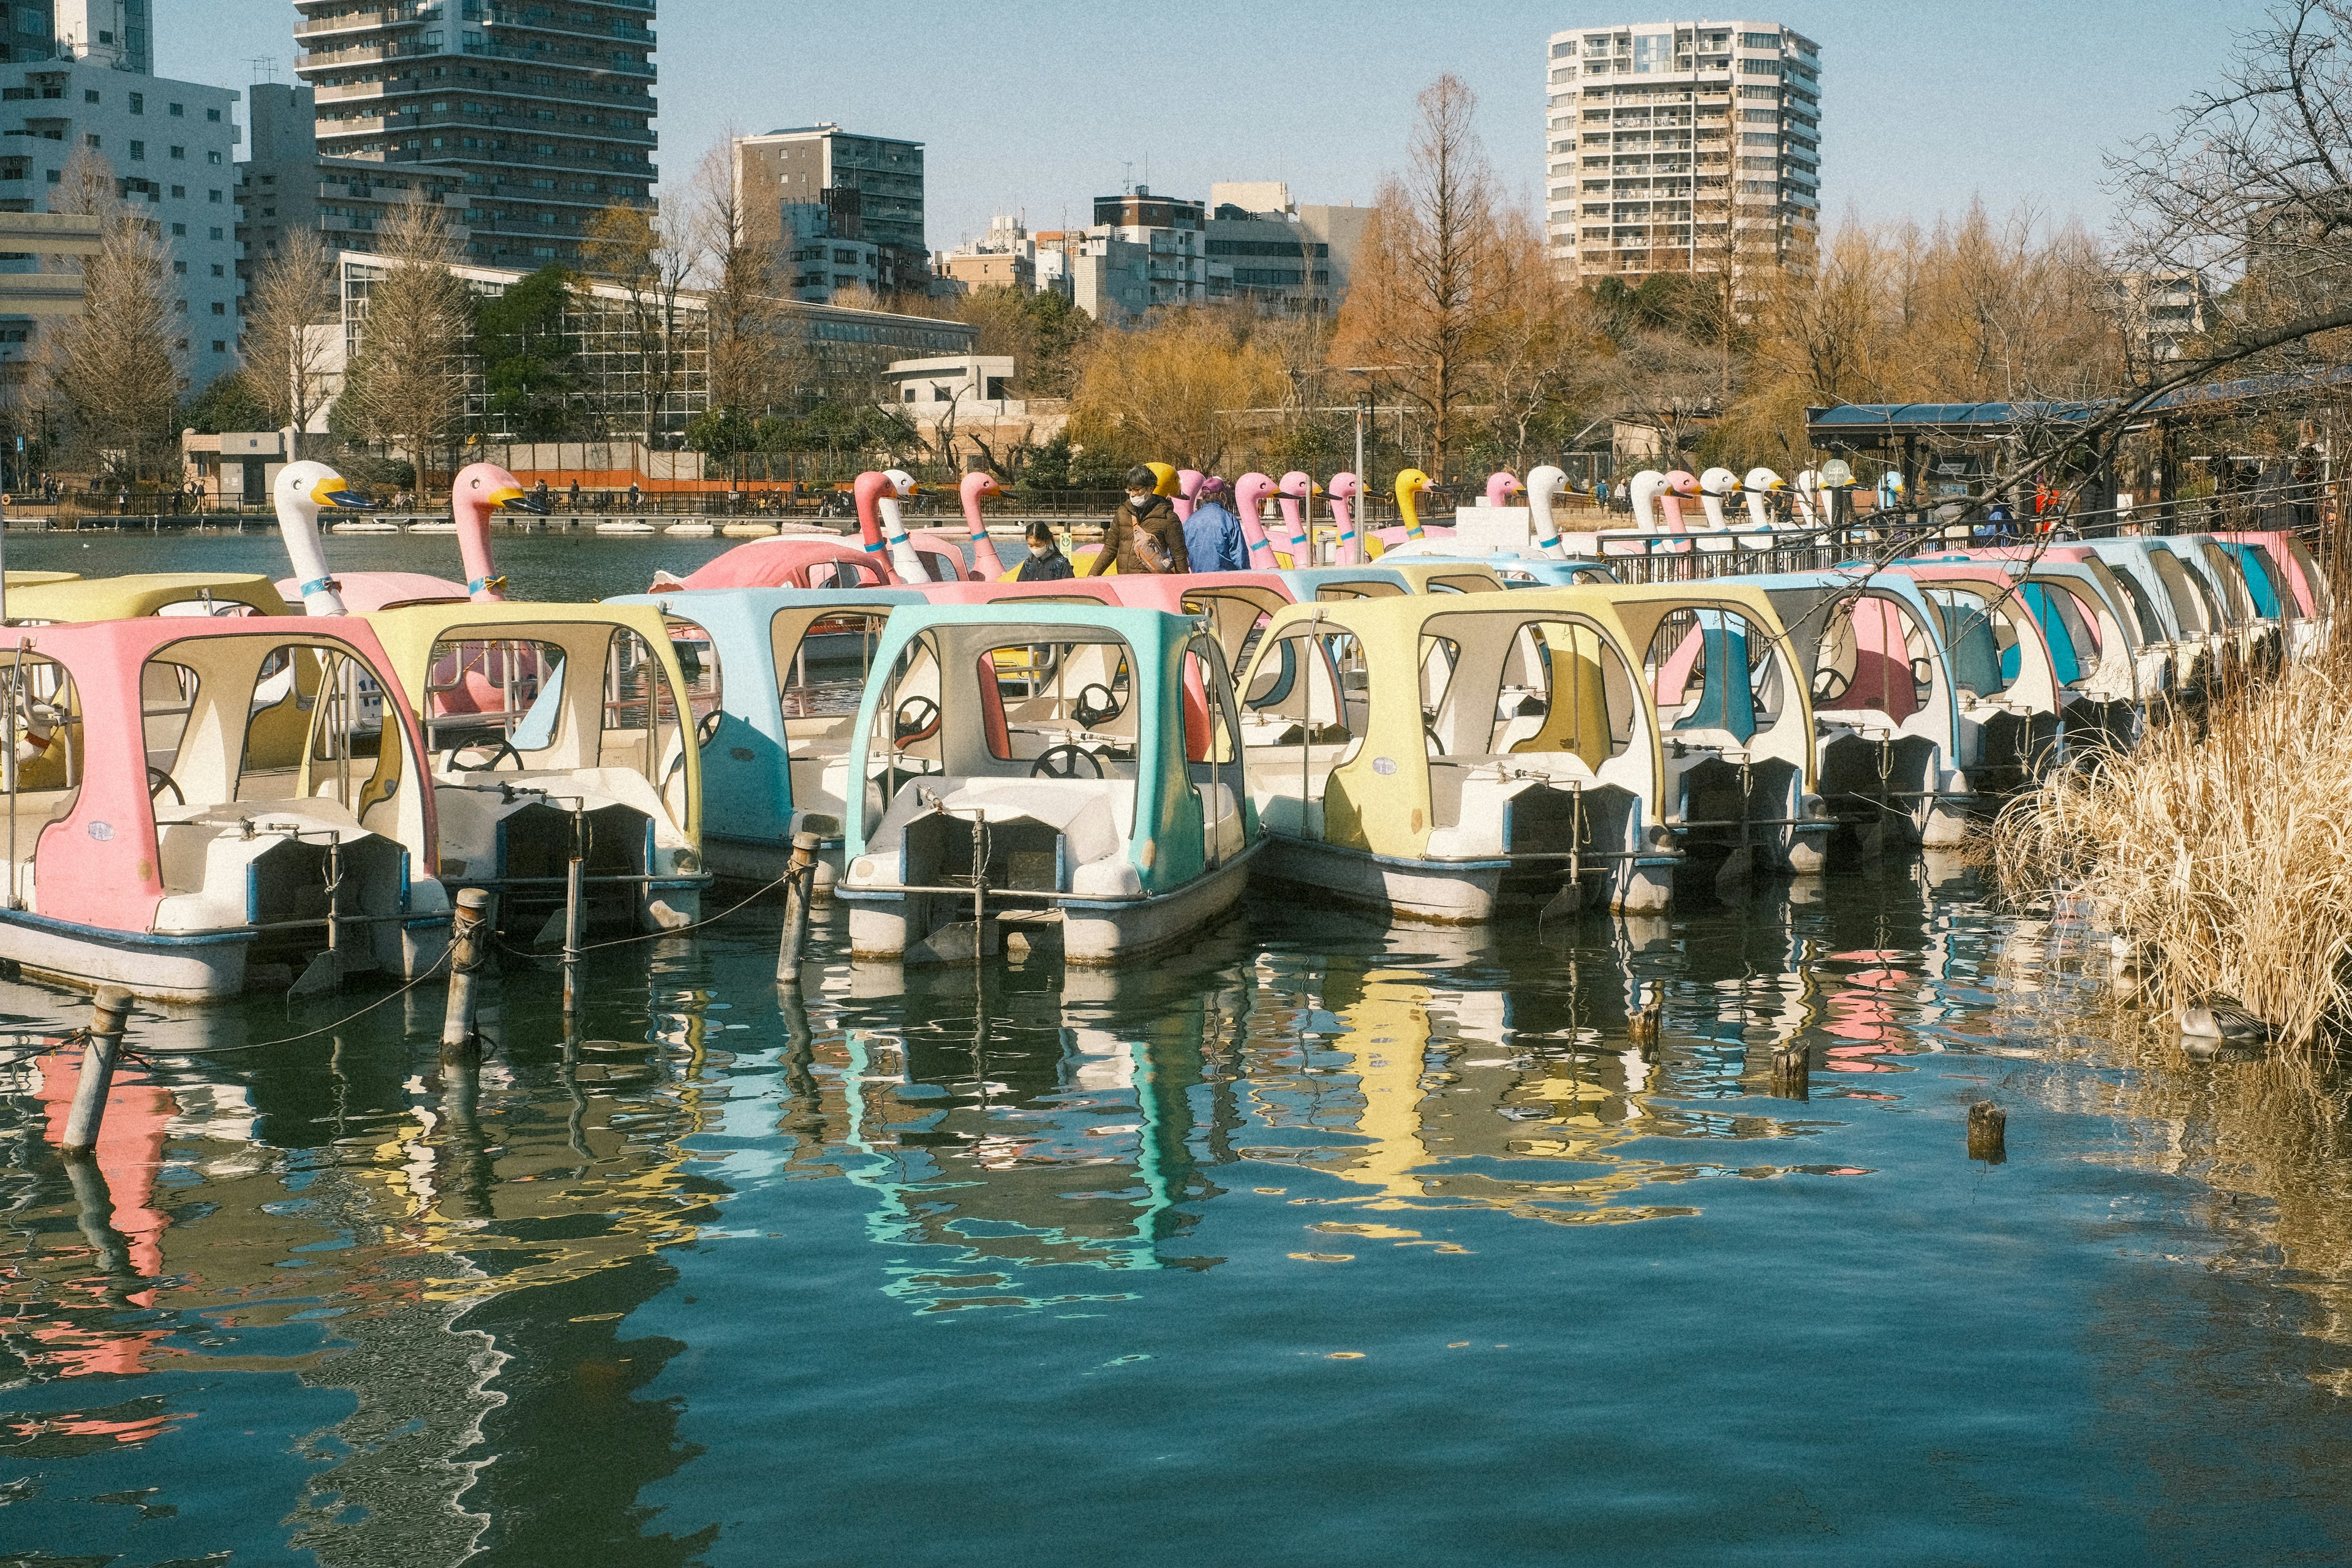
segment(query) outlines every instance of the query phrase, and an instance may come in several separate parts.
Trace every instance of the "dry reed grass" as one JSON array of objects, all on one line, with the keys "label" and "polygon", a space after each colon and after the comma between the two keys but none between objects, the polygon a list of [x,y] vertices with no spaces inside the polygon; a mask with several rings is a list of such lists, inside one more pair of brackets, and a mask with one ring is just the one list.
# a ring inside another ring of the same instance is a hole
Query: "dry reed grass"
[{"label": "dry reed grass", "polygon": [[2062,890],[2090,900],[2103,926],[2147,946],[2155,994],[2174,1010],[2215,995],[2233,998],[2276,1030],[2282,1044],[2307,1047],[2328,1028],[2352,1026],[2352,639],[2338,635],[2273,681],[2242,685],[2208,710],[2202,728],[2182,717],[2155,727],[2133,752],[2058,773],[2010,804],[1990,830],[1989,857],[2012,896]]}]

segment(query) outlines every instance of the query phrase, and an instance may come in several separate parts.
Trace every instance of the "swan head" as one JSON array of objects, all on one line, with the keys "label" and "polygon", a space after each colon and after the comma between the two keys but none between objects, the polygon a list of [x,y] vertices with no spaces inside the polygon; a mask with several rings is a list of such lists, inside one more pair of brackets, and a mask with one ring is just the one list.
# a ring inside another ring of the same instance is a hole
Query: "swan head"
[{"label": "swan head", "polygon": [[1155,480],[1153,494],[1160,497],[1174,498],[1181,494],[1179,471],[1171,465],[1157,461],[1141,464],[1154,475]]},{"label": "swan head", "polygon": [[1177,495],[1186,499],[1197,498],[1201,493],[1205,476],[1199,471],[1187,468],[1177,470]]},{"label": "swan head", "polygon": [[909,499],[916,495],[919,487],[912,475],[905,470],[895,468],[884,471],[884,476],[890,483],[889,495],[895,499]]},{"label": "swan head", "polygon": [[1424,472],[1417,468],[1407,468],[1397,474],[1394,489],[1401,505],[1408,507],[1413,505],[1413,498],[1434,489],[1434,481]]},{"label": "swan head", "polygon": [[1727,498],[1741,493],[1742,482],[1737,474],[1726,468],[1715,467],[1707,469],[1700,476],[1699,484],[1706,494],[1720,498]]},{"label": "swan head", "polygon": [[1322,496],[1325,490],[1305,471],[1293,470],[1283,476],[1279,483],[1279,493],[1288,498],[1305,500]]},{"label": "swan head", "polygon": [[1669,476],[1655,469],[1646,469],[1636,473],[1628,483],[1628,494],[1637,501],[1652,499],[1667,488]]},{"label": "swan head", "polygon": [[1664,476],[1665,482],[1665,491],[1680,498],[1696,498],[1699,493],[1699,479],[1688,471],[1677,469],[1668,472]]},{"label": "swan head", "polygon": [[286,465],[273,484],[273,500],[281,511],[289,508],[314,520],[322,509],[364,509],[368,503],[351,493],[344,479],[334,468],[321,463],[308,460]]},{"label": "swan head", "polygon": [[1277,487],[1275,481],[1265,474],[1254,471],[1244,474],[1237,482],[1235,488],[1236,500],[1244,510],[1245,515],[1253,517],[1259,515],[1265,500],[1276,490]]},{"label": "swan head", "polygon": [[453,503],[478,506],[485,511],[508,507],[536,512],[539,509],[530,503],[526,490],[510,472],[499,465],[485,462],[473,464],[460,470],[452,481]]},{"label": "swan head", "polygon": [[983,470],[966,474],[960,485],[961,497],[967,505],[975,505],[984,497],[1000,496],[1003,493],[1001,484],[994,476]]},{"label": "swan head", "polygon": [[1353,500],[1360,496],[1362,489],[1359,477],[1352,472],[1343,471],[1334,475],[1328,482],[1327,491],[1331,499],[1342,500]]},{"label": "swan head", "polygon": [[1786,490],[1788,484],[1777,472],[1768,468],[1759,466],[1750,469],[1742,480],[1744,489],[1753,492],[1774,492]]},{"label": "swan head", "polygon": [[1524,488],[1531,499],[1539,496],[1548,500],[1567,489],[1568,478],[1564,470],[1554,465],[1541,465],[1530,469],[1526,478]]},{"label": "swan head", "polygon": [[1486,489],[1486,503],[1491,507],[1506,506],[1512,495],[1524,493],[1526,488],[1517,477],[1506,469],[1490,475]]}]

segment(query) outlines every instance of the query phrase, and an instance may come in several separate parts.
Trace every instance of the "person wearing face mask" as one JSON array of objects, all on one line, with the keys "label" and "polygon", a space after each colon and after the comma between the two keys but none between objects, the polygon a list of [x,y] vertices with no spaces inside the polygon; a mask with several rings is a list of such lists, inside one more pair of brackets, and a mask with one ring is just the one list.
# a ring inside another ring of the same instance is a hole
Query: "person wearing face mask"
[{"label": "person wearing face mask", "polygon": [[1075,574],[1072,564],[1062,552],[1050,525],[1040,521],[1031,522],[1027,529],[1029,554],[1017,572],[1016,582],[1056,581],[1072,578]]},{"label": "person wearing face mask", "polygon": [[1125,479],[1126,499],[1115,510],[1101,547],[1085,575],[1104,575],[1115,563],[1122,574],[1181,574],[1191,572],[1183,530],[1169,500],[1156,493],[1158,477],[1148,468],[1139,466],[1129,469]]}]

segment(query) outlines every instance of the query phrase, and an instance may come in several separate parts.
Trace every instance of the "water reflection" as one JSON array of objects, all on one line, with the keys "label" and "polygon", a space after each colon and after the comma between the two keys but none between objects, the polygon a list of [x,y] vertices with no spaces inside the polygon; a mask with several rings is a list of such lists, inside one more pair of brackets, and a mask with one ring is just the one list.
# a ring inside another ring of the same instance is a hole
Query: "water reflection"
[{"label": "water reflection", "polygon": [[[1961,1163],[1949,1110],[1998,1073],[2016,1101],[2117,1130],[2092,1157],[2115,1172],[2195,1184],[2203,1253],[2312,1302],[2307,1333],[2352,1343],[2352,1183],[2342,1086],[2252,1063],[2192,1068],[2113,1006],[2078,931],[1988,910],[1956,868],[1895,864],[1805,900],[1771,897],[1665,921],[1587,919],[1488,932],[1395,928],[1264,900],[1189,953],[1109,973],[1066,972],[1044,958],[971,971],[854,969],[824,931],[806,1002],[772,987],[772,929],[635,952],[596,975],[589,1012],[566,1033],[551,972],[517,963],[490,990],[491,1056],[474,1079],[437,1067],[432,1000],[387,1006],[324,1039],[261,1052],[134,1062],[118,1079],[98,1160],[71,1165],[55,1153],[75,1063],[43,1056],[5,1068],[0,1366],[14,1389],[0,1431],[12,1538],[152,1563],[231,1549],[260,1562],[705,1561],[728,1518],[775,1518],[760,1436],[696,1418],[765,1376],[799,1391],[767,1424],[847,1422],[901,1359],[947,1331],[975,1378],[1022,1377],[1051,1334],[1181,1311],[1232,1329],[1236,1355],[1265,1336],[1251,1311],[1347,1319],[1349,1279],[1401,1289],[1380,1267],[1427,1258],[1429,1300],[1520,1313],[1527,1274],[1580,1259],[1598,1292],[1642,1289],[1633,1269],[1669,1260],[1707,1289],[1786,1259],[1725,1229],[1767,1181],[1881,1185],[1918,1205],[1917,1170]],[[135,1021],[136,1038],[218,1047],[280,1037],[333,1016],[260,1005],[244,1012]],[[1796,1045],[1813,1068],[1811,1100],[1768,1094],[1772,1051]],[[50,992],[0,988],[0,1015],[52,1025],[70,1009]],[[1645,1056],[1627,1023],[1653,997],[1665,1005],[1665,1040]],[[1237,1423],[1274,1418],[1240,1377],[1215,1385]],[[1865,1199],[1835,1246],[1887,1246]],[[1870,1354],[1894,1355],[1864,1311],[1841,1328]],[[702,1316],[701,1298],[744,1295],[774,1310]],[[2058,1163],[2028,1158],[1998,1179],[2022,1183]],[[696,1514],[677,1503],[699,1485],[725,1498]]]}]

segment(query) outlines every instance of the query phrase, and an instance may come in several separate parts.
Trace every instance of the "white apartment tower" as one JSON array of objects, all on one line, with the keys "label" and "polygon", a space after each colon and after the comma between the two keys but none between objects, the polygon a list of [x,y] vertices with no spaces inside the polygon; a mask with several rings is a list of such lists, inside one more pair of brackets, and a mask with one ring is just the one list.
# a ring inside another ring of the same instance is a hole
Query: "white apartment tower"
[{"label": "white apartment tower", "polygon": [[1612,275],[1631,283],[1657,271],[1811,271],[1819,231],[1819,49],[1814,43],[1779,23],[1731,20],[1619,24],[1575,28],[1552,35],[1549,47],[1547,226],[1551,254],[1563,269],[1586,281]]}]

